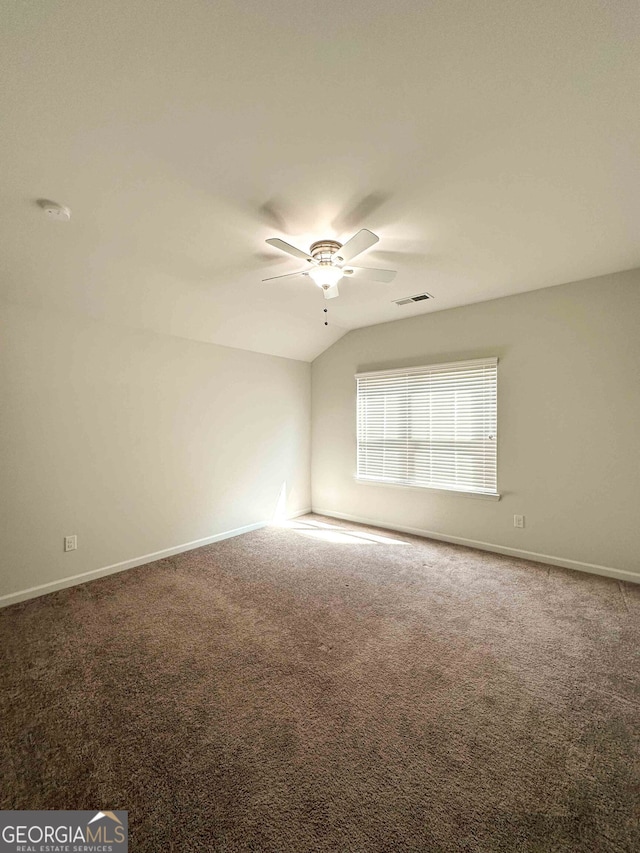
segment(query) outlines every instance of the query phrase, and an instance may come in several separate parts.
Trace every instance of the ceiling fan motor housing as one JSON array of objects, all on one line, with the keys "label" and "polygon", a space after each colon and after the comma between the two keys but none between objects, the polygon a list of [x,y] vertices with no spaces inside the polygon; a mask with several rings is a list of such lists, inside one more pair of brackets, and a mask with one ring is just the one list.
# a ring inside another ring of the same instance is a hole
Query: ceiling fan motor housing
[{"label": "ceiling fan motor housing", "polygon": [[[340,242],[333,240],[321,240],[313,243],[310,248],[310,254],[317,263],[324,264],[331,264],[334,256],[342,246]],[[334,259],[339,262],[341,259],[338,257]]]}]

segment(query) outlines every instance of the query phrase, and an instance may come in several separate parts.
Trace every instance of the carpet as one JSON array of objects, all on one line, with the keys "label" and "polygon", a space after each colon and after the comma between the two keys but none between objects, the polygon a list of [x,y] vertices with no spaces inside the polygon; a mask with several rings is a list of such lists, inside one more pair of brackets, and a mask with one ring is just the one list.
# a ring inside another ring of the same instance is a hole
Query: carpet
[{"label": "carpet", "polygon": [[0,758],[3,809],[128,809],[131,850],[295,853],[411,851],[626,852],[640,850],[639,741],[640,586],[311,515],[12,606],[0,612],[2,740]]}]

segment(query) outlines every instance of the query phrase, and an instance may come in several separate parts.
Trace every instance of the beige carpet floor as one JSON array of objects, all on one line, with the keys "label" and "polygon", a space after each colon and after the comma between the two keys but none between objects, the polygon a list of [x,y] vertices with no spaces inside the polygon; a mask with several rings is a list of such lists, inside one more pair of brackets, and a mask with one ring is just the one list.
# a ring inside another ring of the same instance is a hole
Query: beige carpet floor
[{"label": "beige carpet floor", "polygon": [[367,852],[380,851],[523,851],[626,851],[639,851],[639,707],[640,586],[388,532],[308,516],[281,528],[267,528],[0,611],[2,736],[0,760],[3,808],[128,809],[132,852],[172,851]]}]

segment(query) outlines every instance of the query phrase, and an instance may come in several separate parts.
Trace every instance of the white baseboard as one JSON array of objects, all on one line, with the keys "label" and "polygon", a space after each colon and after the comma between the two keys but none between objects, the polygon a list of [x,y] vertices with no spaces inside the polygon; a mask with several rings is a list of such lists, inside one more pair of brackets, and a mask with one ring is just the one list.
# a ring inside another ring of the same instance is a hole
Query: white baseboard
[{"label": "white baseboard", "polygon": [[[255,523],[219,533],[214,535],[124,561],[104,567],[67,577],[5,595],[0,596],[0,608],[5,607],[29,599],[41,596],[58,590],[97,579],[101,577],[120,572],[197,548],[269,526],[270,521],[261,521]],[[310,513],[310,507],[288,514],[288,518],[294,518]]]},{"label": "white baseboard", "polygon": [[545,564],[567,568],[636,583],[640,583],[640,574],[610,567],[587,563],[560,557],[517,549],[486,542],[452,536],[426,530],[383,522],[330,510],[326,510],[314,507],[312,513],[334,518],[386,529],[465,546]]}]

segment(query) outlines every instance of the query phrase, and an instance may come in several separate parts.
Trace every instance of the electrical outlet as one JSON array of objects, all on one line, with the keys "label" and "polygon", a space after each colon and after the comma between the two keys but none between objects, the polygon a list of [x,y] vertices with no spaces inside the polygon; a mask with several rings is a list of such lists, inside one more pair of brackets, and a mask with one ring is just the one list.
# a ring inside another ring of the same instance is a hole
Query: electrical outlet
[{"label": "electrical outlet", "polygon": [[77,549],[77,535],[64,536],[64,551],[67,552]]},{"label": "electrical outlet", "polygon": [[524,515],[514,515],[514,527],[517,528],[524,528],[525,524],[524,525],[525,519]]}]

